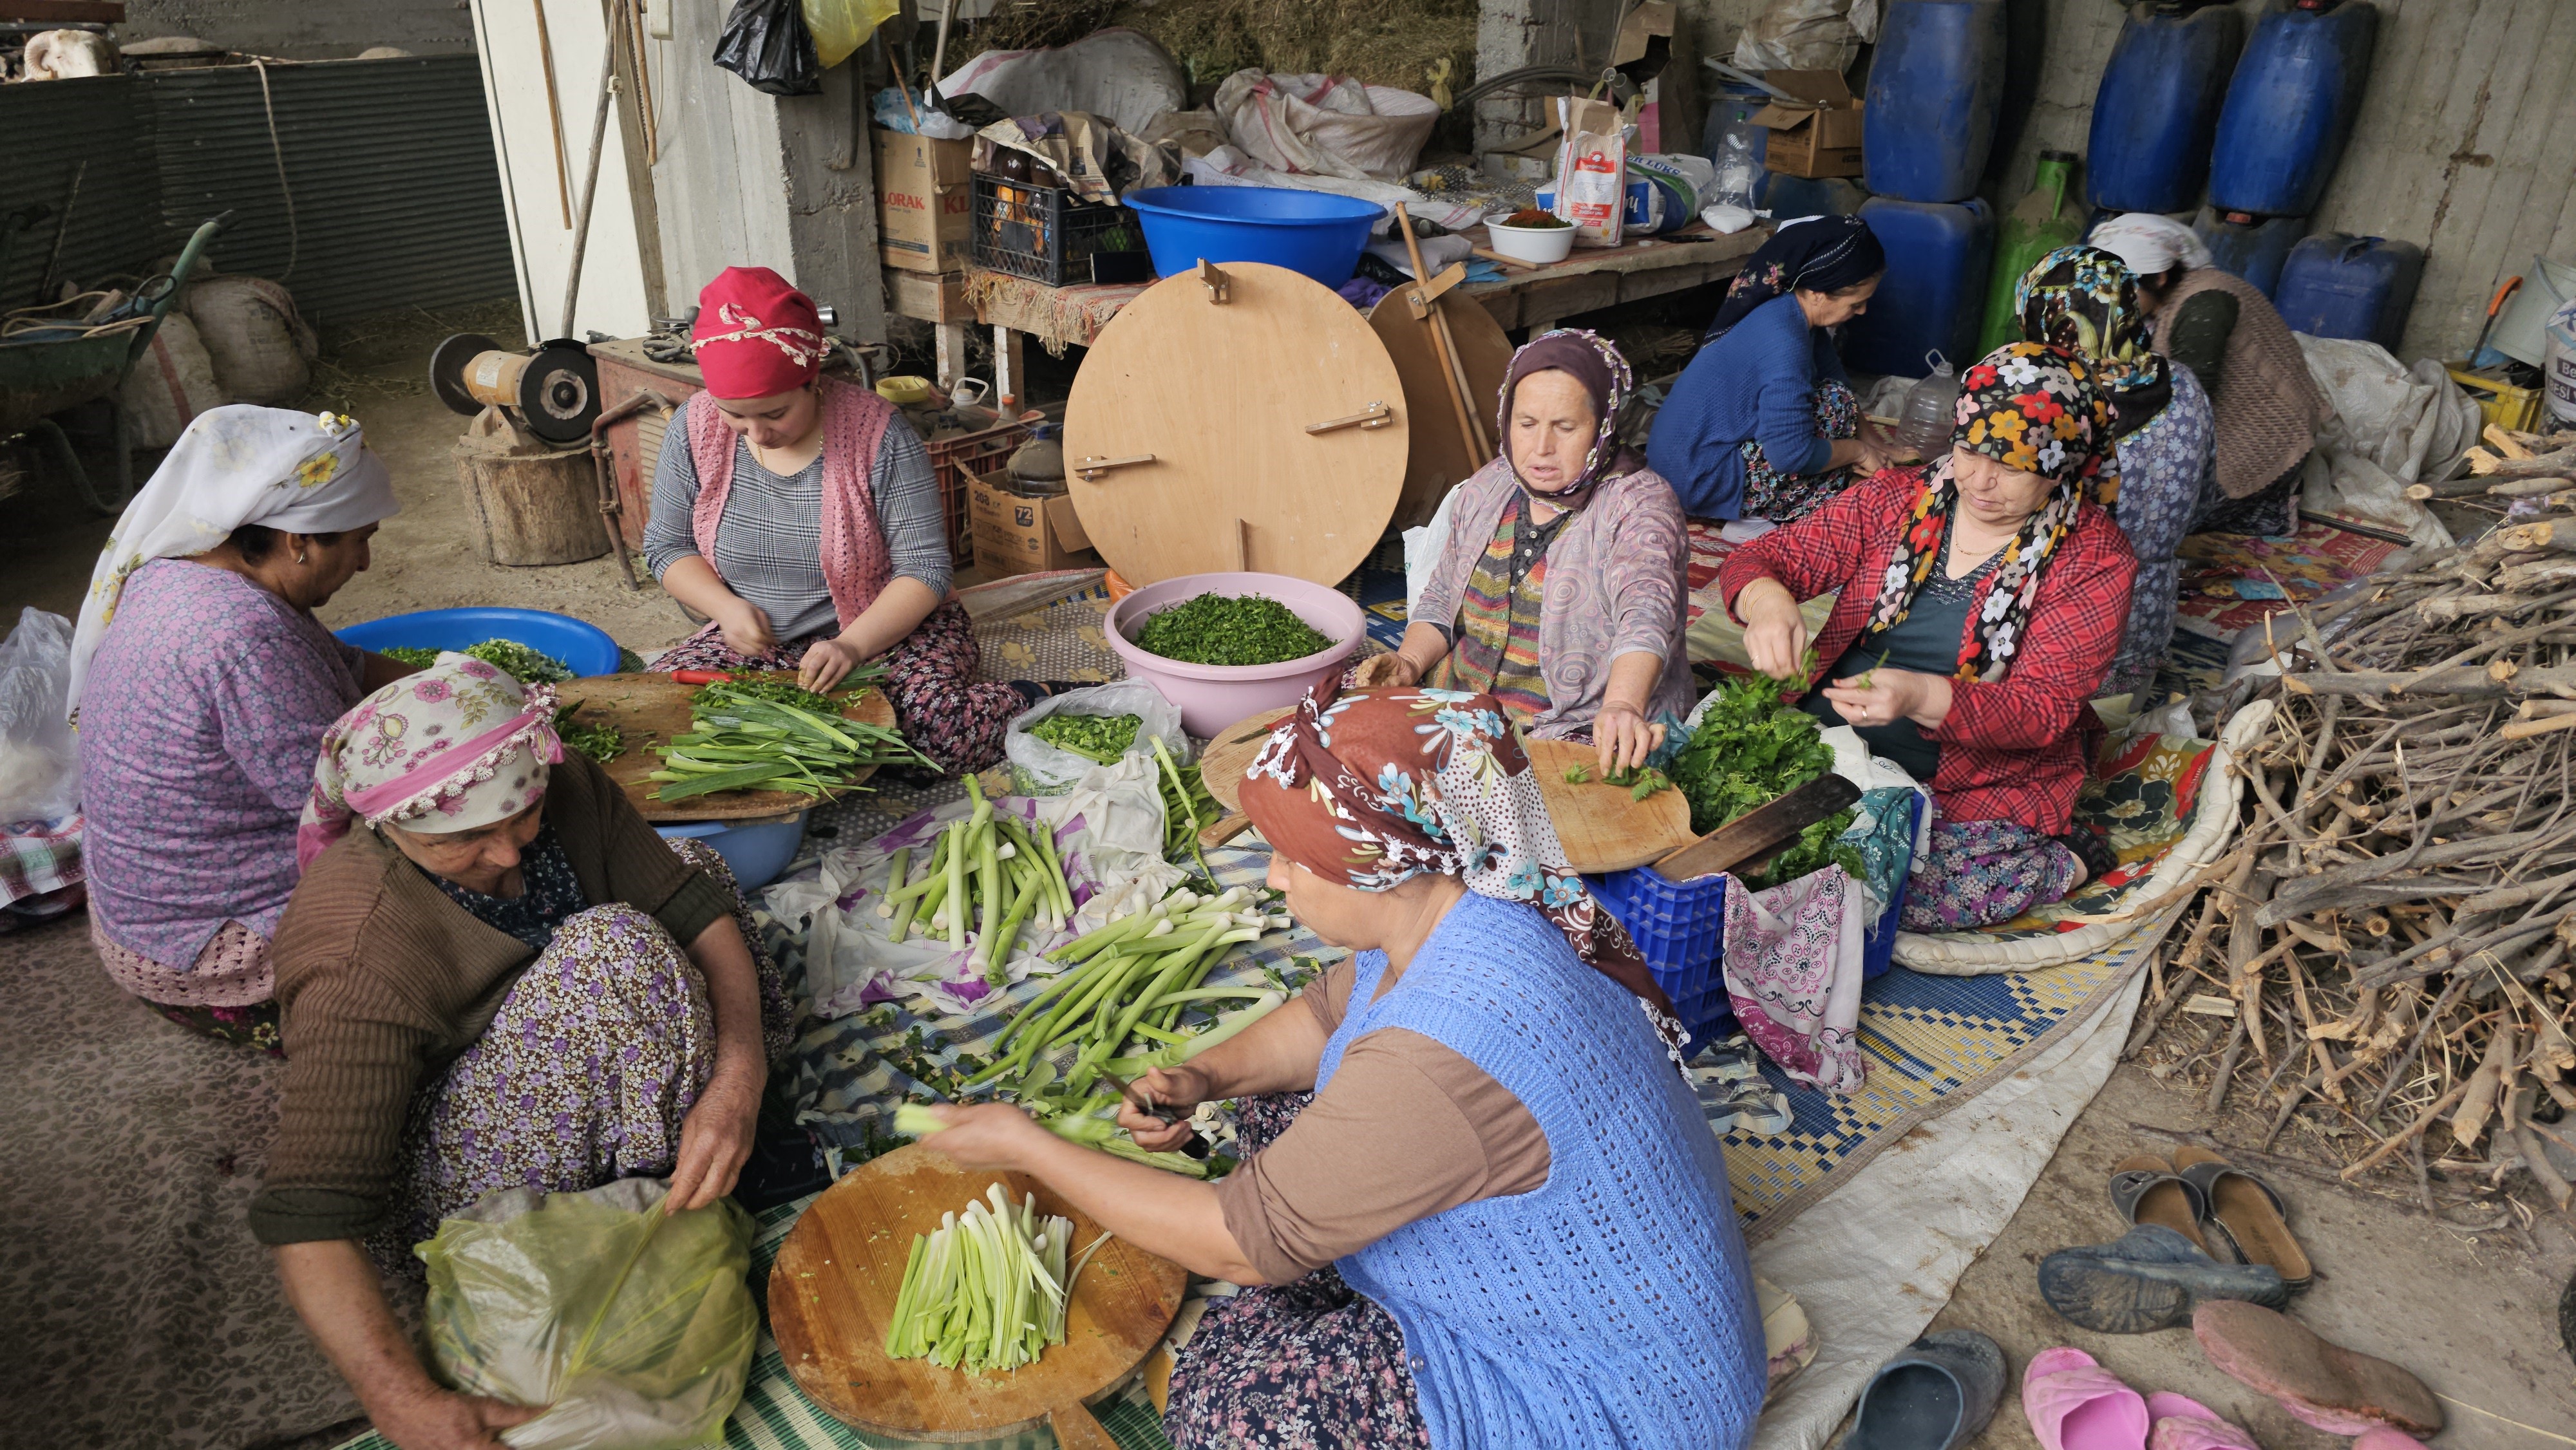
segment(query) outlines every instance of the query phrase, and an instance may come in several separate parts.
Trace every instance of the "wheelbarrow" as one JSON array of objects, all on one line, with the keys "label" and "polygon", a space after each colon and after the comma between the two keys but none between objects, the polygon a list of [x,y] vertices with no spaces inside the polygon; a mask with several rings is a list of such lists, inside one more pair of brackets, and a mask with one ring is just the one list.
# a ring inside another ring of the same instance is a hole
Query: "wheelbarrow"
[{"label": "wheelbarrow", "polygon": [[[119,398],[125,378],[150,345],[160,323],[176,302],[205,248],[234,215],[228,212],[202,223],[187,242],[171,272],[142,284],[135,297],[146,319],[140,327],[86,336],[55,337],[40,334],[23,341],[0,340],[0,438],[30,433],[47,447],[91,509],[111,517],[121,512],[134,494],[129,421]],[[115,485],[112,495],[102,495],[79,460],[55,415],[99,398],[106,400],[111,414]]]}]

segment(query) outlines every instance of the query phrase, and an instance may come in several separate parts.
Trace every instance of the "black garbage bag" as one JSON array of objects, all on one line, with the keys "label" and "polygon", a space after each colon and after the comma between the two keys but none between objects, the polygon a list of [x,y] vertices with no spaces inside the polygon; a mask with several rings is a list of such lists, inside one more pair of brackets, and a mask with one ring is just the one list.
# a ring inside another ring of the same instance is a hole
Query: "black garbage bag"
[{"label": "black garbage bag", "polygon": [[772,95],[809,95],[821,91],[821,67],[814,42],[797,0],[737,0],[724,23],[713,58],[715,65],[734,73],[756,89]]}]

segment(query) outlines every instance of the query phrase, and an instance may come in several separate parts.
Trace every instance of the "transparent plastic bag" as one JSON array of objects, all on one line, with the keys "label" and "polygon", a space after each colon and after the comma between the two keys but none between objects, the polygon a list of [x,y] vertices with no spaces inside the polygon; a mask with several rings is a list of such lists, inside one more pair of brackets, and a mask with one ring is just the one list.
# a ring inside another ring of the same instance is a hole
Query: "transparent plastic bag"
[{"label": "transparent plastic bag", "polygon": [[1030,733],[1030,726],[1058,713],[1104,716],[1137,715],[1141,723],[1127,754],[1151,753],[1153,739],[1160,738],[1178,763],[1188,761],[1190,746],[1179,712],[1151,683],[1129,680],[1069,692],[1044,699],[1011,721],[1006,736],[1006,757],[1010,765],[1014,793],[1032,796],[1058,795],[1072,788],[1093,765],[1102,763],[1054,746]]},{"label": "transparent plastic bag", "polygon": [[429,1273],[426,1316],[431,1346],[442,1377],[462,1392],[551,1408],[500,1437],[516,1450],[665,1450],[722,1444],[725,1422],[745,1390],[759,1319],[747,1282],[753,1221],[732,1199],[668,1216],[659,1207],[668,1187],[655,1179],[626,1179],[583,1193],[501,1190],[441,1223],[437,1236],[415,1248]]},{"label": "transparent plastic bag", "polygon": [[26,820],[59,820],[79,808],[80,772],[76,737],[67,719],[72,627],[68,619],[29,607],[22,611],[20,622],[0,646],[0,824]]}]

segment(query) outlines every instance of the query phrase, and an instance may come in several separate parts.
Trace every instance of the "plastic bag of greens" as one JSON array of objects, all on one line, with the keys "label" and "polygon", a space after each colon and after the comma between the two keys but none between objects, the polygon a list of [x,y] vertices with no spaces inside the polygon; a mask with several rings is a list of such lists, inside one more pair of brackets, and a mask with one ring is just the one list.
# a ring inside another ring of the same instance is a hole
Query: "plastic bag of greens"
[{"label": "plastic bag of greens", "polygon": [[[1006,737],[1006,756],[1011,768],[1014,793],[1033,796],[1055,795],[1071,789],[1094,764],[1113,764],[1120,756],[1141,752],[1150,754],[1154,740],[1159,737],[1177,761],[1187,761],[1191,747],[1178,710],[1149,682],[1126,680],[1047,697],[1011,721]],[[1105,719],[1134,715],[1138,721],[1133,738],[1118,755],[1104,758],[1052,743],[1031,731],[1040,722],[1059,715],[1099,717]]]},{"label": "plastic bag of greens", "polygon": [[713,61],[718,67],[731,71],[757,90],[772,95],[807,95],[821,92],[820,64],[814,39],[797,0],[738,0],[723,23]]},{"label": "plastic bag of greens", "polygon": [[471,1208],[443,1221],[435,1237],[415,1249],[428,1268],[428,1334],[440,1373],[459,1391],[551,1409],[500,1437],[517,1450],[659,1450],[721,1443],[724,1423],[744,1392],[759,1319],[747,1282],[753,1222],[730,1198],[672,1216],[661,1211],[665,1183],[628,1178],[581,1194],[512,1189],[487,1194]]}]

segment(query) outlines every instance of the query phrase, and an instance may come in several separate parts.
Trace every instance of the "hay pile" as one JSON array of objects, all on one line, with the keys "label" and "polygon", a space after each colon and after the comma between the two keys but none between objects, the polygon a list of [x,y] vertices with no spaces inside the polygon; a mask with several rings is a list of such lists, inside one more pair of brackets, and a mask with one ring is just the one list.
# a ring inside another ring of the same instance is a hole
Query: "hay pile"
[{"label": "hay pile", "polygon": [[952,37],[952,53],[969,57],[987,50],[1063,45],[1110,24],[1134,28],[1153,38],[1180,64],[1195,86],[1212,86],[1236,70],[1251,67],[1289,73],[1324,72],[1428,94],[1433,69],[1442,58],[1451,61],[1448,84],[1458,90],[1472,82],[1478,9],[1474,0],[1316,0],[1292,6],[1249,0],[1014,0],[968,30],[962,46]]}]

